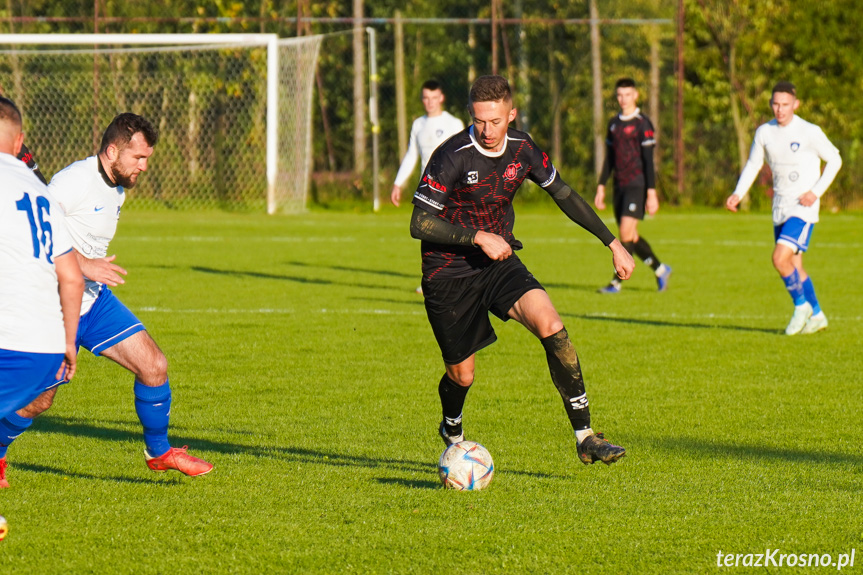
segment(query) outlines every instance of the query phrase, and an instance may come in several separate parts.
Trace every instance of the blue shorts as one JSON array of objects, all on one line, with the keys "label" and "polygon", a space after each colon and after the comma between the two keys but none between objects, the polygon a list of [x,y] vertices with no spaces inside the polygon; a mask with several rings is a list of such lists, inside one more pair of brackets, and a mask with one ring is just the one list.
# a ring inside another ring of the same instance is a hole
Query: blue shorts
[{"label": "blue shorts", "polygon": [[[102,286],[99,296],[89,311],[80,317],[75,344],[79,347],[83,347],[99,357],[101,352],[126,339],[136,333],[146,329],[138,319],[120,300],[116,298],[107,286]],[[49,389],[66,382],[52,379],[52,383],[42,389]]]},{"label": "blue shorts", "polygon": [[0,349],[0,419],[28,405],[44,390],[54,386],[55,377],[64,359],[64,354],[32,353],[13,351]]},{"label": "blue shorts", "polygon": [[146,329],[140,321],[120,300],[116,298],[107,286],[103,286],[92,308],[80,318],[77,333],[76,344],[90,351],[98,357],[103,351],[136,333]]},{"label": "blue shorts", "polygon": [[783,223],[774,227],[774,237],[776,244],[784,245],[790,248],[795,254],[807,251],[814,227],[814,224],[805,221],[796,217],[791,217]]}]

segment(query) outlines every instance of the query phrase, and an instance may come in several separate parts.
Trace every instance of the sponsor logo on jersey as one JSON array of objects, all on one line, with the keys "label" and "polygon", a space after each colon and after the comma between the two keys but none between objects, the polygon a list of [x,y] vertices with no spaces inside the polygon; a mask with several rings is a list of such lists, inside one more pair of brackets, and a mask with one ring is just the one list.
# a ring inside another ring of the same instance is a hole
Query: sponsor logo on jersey
[{"label": "sponsor logo on jersey", "polygon": [[423,177],[423,182],[425,182],[427,186],[435,190],[443,193],[447,192],[446,186],[443,185],[433,180],[433,179],[430,175],[426,173]]},{"label": "sponsor logo on jersey", "polygon": [[654,138],[654,131],[652,130],[646,130],[644,134],[645,138],[646,139],[650,139]]},{"label": "sponsor logo on jersey", "polygon": [[508,165],[504,173],[504,179],[511,181],[516,179],[519,171],[523,166],[519,163],[512,162]]},{"label": "sponsor logo on jersey", "polygon": [[478,171],[469,171],[467,174],[466,182],[469,184],[474,184],[478,183],[479,179],[478,175]]},{"label": "sponsor logo on jersey", "polygon": [[542,154],[543,162],[543,167],[548,169],[549,159],[546,153],[544,151]]},{"label": "sponsor logo on jersey", "polygon": [[796,182],[799,178],[799,173],[795,171],[790,173],[788,177],[791,182]]},{"label": "sponsor logo on jersey", "polygon": [[792,142],[790,145],[792,152],[796,152],[799,148],[800,147],[800,143],[798,142]]},{"label": "sponsor logo on jersey", "polygon": [[624,129],[624,134],[626,135],[630,135],[635,131],[636,127],[634,126],[625,126]]},{"label": "sponsor logo on jersey", "polygon": [[440,138],[442,137],[444,133],[443,129],[437,129],[435,133],[436,138]]},{"label": "sponsor logo on jersey", "polygon": [[94,210],[95,212],[99,212],[103,210],[104,208],[104,206],[95,206]]}]

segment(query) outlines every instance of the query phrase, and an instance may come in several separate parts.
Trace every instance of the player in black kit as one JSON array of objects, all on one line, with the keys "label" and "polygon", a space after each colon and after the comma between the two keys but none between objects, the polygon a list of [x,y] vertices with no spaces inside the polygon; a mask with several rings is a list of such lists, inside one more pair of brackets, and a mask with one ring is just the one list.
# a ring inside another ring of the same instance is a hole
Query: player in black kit
[{"label": "player in black kit", "polygon": [[[629,253],[639,256],[655,273],[659,292],[666,290],[672,269],[659,261],[648,242],[638,234],[638,221],[644,219],[645,211],[652,216],[660,208],[656,191],[653,152],[656,143],[653,125],[637,106],[638,93],[634,81],[630,78],[622,78],[616,82],[616,97],[622,113],[613,117],[608,124],[606,154],[594,202],[598,210],[605,210],[605,185],[612,171],[614,172],[614,212],[620,233],[620,239]],[[609,285],[599,289],[600,293],[615,294],[621,291],[621,278],[614,277]]]},{"label": "player in black kit", "polygon": [[26,146],[22,144],[21,149],[17,157],[19,160],[23,161],[42,182],[42,183],[47,185],[47,180],[41,172],[31,152]]},{"label": "player in black kit", "polygon": [[586,202],[563,181],[549,159],[525,133],[507,127],[516,114],[508,81],[500,76],[483,76],[475,81],[468,96],[472,125],[441,144],[432,156],[413,199],[411,236],[422,241],[423,292],[427,314],[443,357],[446,371],[438,386],[444,416],[438,431],[447,445],[463,440],[462,413],[467,392],[474,380],[475,353],[497,339],[488,317],[489,310],[502,320],[515,319],[539,338],[546,352],[551,377],[562,398],[576,436],[578,457],[587,465],[599,460],[609,464],[625,455],[625,449],[610,443],[592,430],[584,382],[576,352],[559,315],[541,284],[533,276],[513,252],[523,246],[513,235],[514,217],[512,198],[526,177],[543,187],[569,218],[595,235],[612,251],[614,269],[620,278],[629,278],[634,267],[633,259]]}]

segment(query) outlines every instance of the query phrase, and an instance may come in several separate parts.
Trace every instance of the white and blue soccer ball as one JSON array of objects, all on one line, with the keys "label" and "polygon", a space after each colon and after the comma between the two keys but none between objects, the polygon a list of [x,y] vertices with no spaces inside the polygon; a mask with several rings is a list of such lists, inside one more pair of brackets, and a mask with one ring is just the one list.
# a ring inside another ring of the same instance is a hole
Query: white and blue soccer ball
[{"label": "white and blue soccer ball", "polygon": [[443,453],[439,461],[438,469],[441,480],[445,488],[459,490],[481,490],[488,486],[494,475],[494,466],[492,458],[487,449],[478,443],[470,441],[462,441],[451,445]]}]

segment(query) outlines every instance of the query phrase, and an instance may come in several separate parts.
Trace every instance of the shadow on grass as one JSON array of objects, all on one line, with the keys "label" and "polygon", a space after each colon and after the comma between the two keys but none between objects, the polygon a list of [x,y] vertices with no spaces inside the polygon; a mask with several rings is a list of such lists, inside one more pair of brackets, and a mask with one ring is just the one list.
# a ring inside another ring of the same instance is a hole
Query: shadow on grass
[{"label": "shadow on grass", "polygon": [[850,464],[860,467],[863,463],[863,456],[846,453],[829,453],[819,449],[807,450],[782,448],[761,444],[757,445],[725,442],[710,442],[694,438],[676,437],[650,442],[660,448],[673,452],[685,451],[700,457],[728,457],[741,461],[753,461],[776,460],[788,461],[793,463],[818,464]]},{"label": "shadow on grass", "polygon": [[402,291],[402,288],[398,286],[377,284],[367,284],[355,282],[346,282],[329,280],[318,278],[313,278],[251,271],[223,270],[213,268],[197,266],[191,266],[190,269],[195,272],[228,276],[243,277],[249,277],[261,279],[270,279],[282,281],[287,281],[305,284],[340,286],[345,286],[353,288],[385,289]]},{"label": "shadow on grass", "polygon": [[565,313],[561,313],[561,317],[570,317],[583,320],[612,322],[647,326],[702,329],[718,329],[762,333],[773,335],[779,335],[784,333],[782,330],[742,326],[715,324],[667,321],[605,316]]},{"label": "shadow on grass", "polygon": [[442,485],[440,481],[412,480],[397,478],[375,478],[376,481],[382,484],[393,485],[397,485],[408,488],[417,489],[441,489]]},{"label": "shadow on grass", "polygon": [[421,273],[407,273],[388,270],[380,270],[365,268],[334,265],[325,265],[294,261],[288,261],[284,264],[300,267],[329,269],[336,271],[367,273],[392,277],[413,278],[419,281],[421,277]]},{"label": "shadow on grass", "polygon": [[[396,458],[351,455],[335,452],[292,447],[259,445],[254,446],[169,434],[173,446],[188,445],[193,452],[205,451],[228,454],[243,454],[261,458],[270,458],[295,462],[343,467],[386,468],[396,471],[409,471],[437,475],[437,465],[435,461],[414,461]],[[39,418],[34,422],[33,429],[46,433],[55,433],[77,437],[88,437],[102,440],[121,441],[141,441],[140,432],[122,429],[102,427],[91,422],[77,418],[67,418],[47,415]],[[566,479],[564,475],[522,471],[509,469],[505,473],[516,475],[549,479]]]},{"label": "shadow on grass", "polygon": [[120,483],[141,484],[164,484],[177,485],[183,482],[174,476],[169,478],[148,478],[134,477],[112,476],[99,476],[91,474],[74,472],[58,468],[35,464],[21,463],[14,463],[14,470],[24,470],[39,473],[43,473],[55,475],[62,477],[116,482]]},{"label": "shadow on grass", "polygon": [[[596,293],[597,296],[610,297],[597,293],[599,288],[604,286],[601,284],[575,284],[551,282],[545,282],[539,279],[540,283],[546,288],[563,289]],[[655,292],[656,288],[650,288],[638,286],[626,286],[626,292]]]}]

